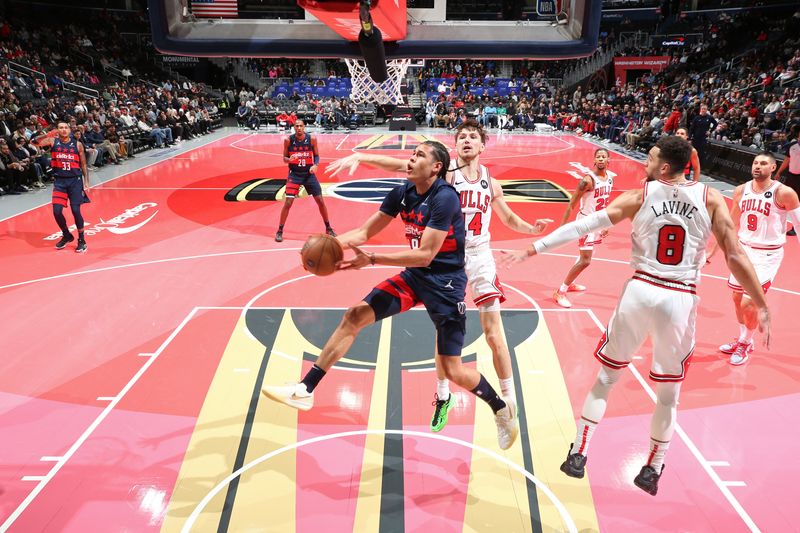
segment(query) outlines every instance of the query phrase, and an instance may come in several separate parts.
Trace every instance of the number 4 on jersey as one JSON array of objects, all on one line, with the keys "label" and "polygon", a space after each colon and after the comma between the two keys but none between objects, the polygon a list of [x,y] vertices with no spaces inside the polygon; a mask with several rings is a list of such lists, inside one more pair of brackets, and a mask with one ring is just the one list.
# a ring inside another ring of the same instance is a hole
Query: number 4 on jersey
[{"label": "number 4 on jersey", "polygon": [[[482,230],[482,212],[476,212],[473,216],[471,220],[466,226],[466,230],[472,231],[472,236],[480,235]],[[466,218],[466,214],[463,216]],[[465,219],[465,224],[467,223]]]}]

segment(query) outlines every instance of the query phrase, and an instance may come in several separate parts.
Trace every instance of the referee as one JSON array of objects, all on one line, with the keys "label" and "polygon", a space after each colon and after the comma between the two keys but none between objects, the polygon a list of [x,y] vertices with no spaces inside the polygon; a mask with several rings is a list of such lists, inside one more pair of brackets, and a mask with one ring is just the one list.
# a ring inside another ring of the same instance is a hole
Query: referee
[{"label": "referee", "polygon": [[[775,179],[780,181],[792,189],[800,195],[800,125],[795,124],[792,129],[791,134],[792,139],[787,148],[787,155],[777,172]],[[791,235],[795,235],[795,227],[786,234]]]}]

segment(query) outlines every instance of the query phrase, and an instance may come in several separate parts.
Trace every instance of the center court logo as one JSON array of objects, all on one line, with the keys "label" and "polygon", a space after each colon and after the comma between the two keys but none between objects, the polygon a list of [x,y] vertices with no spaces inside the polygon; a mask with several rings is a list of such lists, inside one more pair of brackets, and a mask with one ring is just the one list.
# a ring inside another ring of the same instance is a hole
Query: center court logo
[{"label": "center court logo", "polygon": [[[105,222],[101,217],[100,222],[91,226],[87,224],[84,231],[86,236],[92,236],[104,231],[120,235],[131,233],[141,228],[157,215],[158,210],[155,211],[142,221],[132,225],[124,225],[128,220],[141,216],[146,211],[157,207],[158,204],[153,202],[146,202],[129,209]],[[46,241],[61,239],[61,233],[57,232],[44,238]],[[77,228],[73,224],[69,231],[73,231]]]}]

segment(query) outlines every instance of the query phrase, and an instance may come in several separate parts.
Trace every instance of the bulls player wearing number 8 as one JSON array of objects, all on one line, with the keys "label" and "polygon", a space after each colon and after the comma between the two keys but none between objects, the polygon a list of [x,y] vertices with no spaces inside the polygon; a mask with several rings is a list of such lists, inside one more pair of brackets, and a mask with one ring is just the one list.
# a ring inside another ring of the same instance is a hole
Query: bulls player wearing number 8
[{"label": "bulls player wearing number 8", "polygon": [[52,195],[53,215],[62,232],[62,238],[56,243],[55,248],[61,250],[74,239],[68,228],[63,210],[69,203],[74,218],[78,233],[77,253],[86,253],[87,247],[84,236],[84,220],[81,213],[81,205],[89,200],[84,192],[89,186],[89,180],[84,149],[82,143],[75,140],[72,136],[69,124],[65,122],[59,122],[57,126],[58,135],[54,137],[47,137],[39,140],[39,147],[51,147],[51,164],[55,180]]},{"label": "bulls player wearing number 8", "polygon": [[621,297],[595,353],[602,366],[594,384],[585,400],[575,439],[560,470],[569,476],[579,478],[584,476],[590,440],[605,412],[610,391],[647,337],[652,338],[653,356],[649,377],[656,383],[657,403],[651,420],[650,445],[647,461],[634,480],[634,484],[651,495],[656,495],[666,452],[675,427],[679,393],[695,343],[695,325],[699,299],[695,292],[705,260],[706,244],[712,232],[725,255],[729,268],[752,298],[766,346],[770,338],[770,319],[764,295],[754,269],[738,242],[734,226],[722,195],[704,184],[686,180],[683,171],[691,156],[691,145],[679,136],[661,137],[649,153],[646,166],[647,180],[643,188],[624,192],[605,209],[561,227],[546,237],[533,243],[534,247],[505,254],[501,259],[502,264],[508,265],[567,243],[587,233],[601,231],[626,219],[632,219],[632,266],[636,269],[632,278],[626,282]]},{"label": "bulls player wearing number 8", "polygon": [[[774,279],[782,261],[787,219],[800,228],[800,204],[797,193],[790,188],[771,178],[776,168],[776,160],[772,154],[765,152],[755,156],[751,169],[752,180],[735,188],[731,216],[738,225],[738,238],[754,267],[762,288],[765,293]],[[733,298],[737,320],[739,324],[739,336],[729,343],[719,347],[720,351],[730,355],[729,362],[733,365],[744,365],[753,349],[753,338],[757,325],[757,311],[749,292],[744,290],[736,275],[732,272],[727,283],[733,290]]]},{"label": "bulls player wearing number 8", "polygon": [[[582,178],[578,184],[561,221],[561,226],[566,223],[573,209],[579,204],[579,208],[576,220],[590,216],[595,212],[604,209],[609,202],[615,174],[608,170],[609,152],[603,148],[598,148],[594,154],[594,170]],[[590,265],[593,252],[594,245],[602,243],[607,231],[589,233],[578,239],[579,257],[576,263],[570,268],[564,281],[560,287],[553,295],[554,301],[559,305],[569,309],[572,305],[567,296],[567,292],[585,291],[587,287],[574,283],[578,276]]]},{"label": "bulls player wearing number 8", "polygon": [[315,174],[319,163],[319,152],[316,139],[305,133],[305,125],[303,120],[297,120],[294,125],[295,134],[284,139],[284,151],[283,158],[290,168],[285,191],[285,201],[280,216],[279,226],[275,236],[275,242],[283,242],[283,230],[290,210],[301,186],[305,188],[307,193],[316,201],[319,211],[325,225],[327,234],[335,237],[336,235],[330,224],[328,212],[323,198],[320,184]]}]

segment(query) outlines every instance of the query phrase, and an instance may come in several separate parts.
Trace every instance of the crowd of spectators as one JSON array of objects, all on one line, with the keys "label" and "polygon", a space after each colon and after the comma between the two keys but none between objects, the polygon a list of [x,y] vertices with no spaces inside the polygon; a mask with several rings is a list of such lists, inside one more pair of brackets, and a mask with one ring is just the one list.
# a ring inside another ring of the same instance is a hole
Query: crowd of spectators
[{"label": "crowd of spectators", "polygon": [[[108,52],[107,60],[112,62],[114,46],[95,36],[91,39],[81,30],[67,26],[58,30],[57,38],[70,44],[70,48],[51,48],[45,36],[48,32],[30,29],[23,23],[0,19],[0,51],[4,60],[0,65],[0,194],[18,194],[45,186],[49,171],[49,153],[37,148],[37,140],[44,136],[53,136],[58,122],[68,122],[76,139],[83,144],[90,170],[108,164],[121,164],[137,152],[150,147],[163,147],[210,132],[219,122],[219,110],[216,103],[208,97],[202,86],[189,82],[150,77],[149,81],[127,77],[109,78],[102,69],[93,70],[93,63],[82,64],[69,51],[90,45],[94,49]],[[77,88],[65,85],[65,81],[82,85]]]}]

